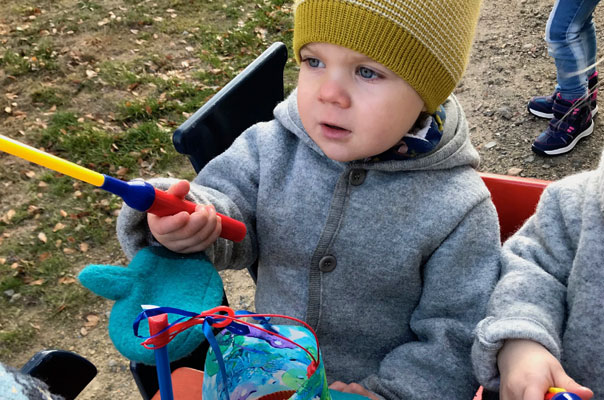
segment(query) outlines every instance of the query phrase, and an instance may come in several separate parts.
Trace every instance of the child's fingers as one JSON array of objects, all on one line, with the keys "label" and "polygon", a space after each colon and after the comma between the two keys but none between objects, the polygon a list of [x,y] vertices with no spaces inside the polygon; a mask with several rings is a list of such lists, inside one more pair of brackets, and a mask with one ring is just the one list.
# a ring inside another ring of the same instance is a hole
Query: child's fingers
[{"label": "child's fingers", "polygon": [[197,207],[197,211],[190,215],[188,222],[185,226],[178,230],[163,236],[156,237],[158,241],[175,252],[188,253],[203,251],[217,240],[221,232],[221,221],[217,216],[213,206],[200,206]]},{"label": "child's fingers", "polygon": [[192,246],[185,249],[185,252],[189,253],[194,252],[204,251],[214,243],[218,238],[220,234],[221,230],[221,225],[220,220],[216,225],[214,231],[211,232],[211,234],[200,241],[197,242]]},{"label": "child's fingers", "polygon": [[190,185],[188,181],[184,180],[181,180],[171,186],[167,191],[167,193],[174,195],[182,199],[186,196],[190,189]]},{"label": "child's fingers", "polygon": [[579,384],[570,377],[562,370],[554,374],[554,383],[555,387],[564,388],[566,391],[577,394],[583,400],[587,400],[593,398],[593,393],[590,389]]},{"label": "child's fingers", "polygon": [[347,384],[344,383],[340,381],[335,381],[328,387],[331,389],[343,392],[347,387]]},{"label": "child's fingers", "polygon": [[185,227],[189,221],[190,218],[188,213],[184,211],[179,213],[171,216],[161,217],[151,214],[147,214],[147,218],[149,226],[151,231],[154,236],[162,236],[170,234],[177,232]]},{"label": "child's fingers", "polygon": [[220,219],[216,214],[215,208],[211,205],[198,207],[199,212],[196,211],[192,216],[192,223],[201,228],[195,233],[195,237],[198,241],[191,246],[197,251],[204,250],[212,244],[218,238],[221,231],[221,223]]}]

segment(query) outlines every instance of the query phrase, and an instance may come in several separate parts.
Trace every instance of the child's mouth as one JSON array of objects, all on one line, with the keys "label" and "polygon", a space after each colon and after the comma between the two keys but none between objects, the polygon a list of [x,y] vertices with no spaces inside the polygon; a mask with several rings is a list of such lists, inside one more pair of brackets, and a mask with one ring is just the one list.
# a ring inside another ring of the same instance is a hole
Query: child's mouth
[{"label": "child's mouth", "polygon": [[341,139],[348,136],[351,132],[347,129],[336,125],[325,123],[321,123],[323,135],[328,138],[333,139]]},{"label": "child's mouth", "polygon": [[331,129],[340,130],[346,130],[343,128],[338,126],[325,123],[323,125]]}]

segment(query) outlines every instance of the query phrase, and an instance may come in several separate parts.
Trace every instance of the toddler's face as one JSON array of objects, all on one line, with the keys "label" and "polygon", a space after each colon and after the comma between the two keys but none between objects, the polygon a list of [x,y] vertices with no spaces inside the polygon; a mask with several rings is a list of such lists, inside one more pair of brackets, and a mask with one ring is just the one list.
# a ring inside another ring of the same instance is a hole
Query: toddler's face
[{"label": "toddler's face", "polygon": [[300,49],[301,62],[297,97],[300,116],[304,127],[310,136],[330,159],[343,162],[357,160],[379,154],[395,145],[412,127],[424,105],[418,93],[406,82],[392,71],[362,54],[341,46],[324,43],[311,43]]}]

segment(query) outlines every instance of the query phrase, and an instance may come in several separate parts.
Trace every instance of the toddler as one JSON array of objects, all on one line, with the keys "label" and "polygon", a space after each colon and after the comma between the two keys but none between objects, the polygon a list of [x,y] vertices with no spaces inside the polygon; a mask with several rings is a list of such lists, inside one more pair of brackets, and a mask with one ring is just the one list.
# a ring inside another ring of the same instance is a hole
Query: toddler
[{"label": "toddler", "polygon": [[[466,66],[479,11],[479,0],[303,0],[296,2],[293,49],[300,68],[297,90],[274,109],[274,120],[252,126],[237,139],[227,151],[210,162],[191,183],[161,178],[150,182],[199,204],[196,212],[160,218],[124,207],[118,220],[118,236],[127,255],[131,257],[144,246],[157,243],[179,253],[205,251],[217,269],[242,268],[259,263],[255,301],[257,312],[283,314],[303,319],[317,331],[331,389],[359,394],[374,399],[427,399],[445,391],[450,398],[470,400],[477,387],[469,360],[473,328],[485,313],[488,296],[498,277],[499,235],[497,216],[488,191],[475,170],[480,158],[470,142],[466,119],[456,98],[451,95]],[[215,210],[245,223],[249,233],[240,244],[218,238],[222,227]]]}]

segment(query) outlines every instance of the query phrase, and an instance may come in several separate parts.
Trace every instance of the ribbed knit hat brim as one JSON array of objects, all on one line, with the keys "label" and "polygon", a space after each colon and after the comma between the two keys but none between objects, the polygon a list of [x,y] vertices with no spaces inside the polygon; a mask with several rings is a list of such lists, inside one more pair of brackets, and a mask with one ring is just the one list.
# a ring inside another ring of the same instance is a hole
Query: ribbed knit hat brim
[{"label": "ribbed knit hat brim", "polygon": [[299,62],[299,50],[308,43],[321,42],[339,45],[361,53],[384,65],[397,74],[413,87],[423,99],[428,112],[432,113],[451,93],[461,78],[467,64],[480,8],[480,0],[298,0],[295,5],[294,30],[294,53]]}]

